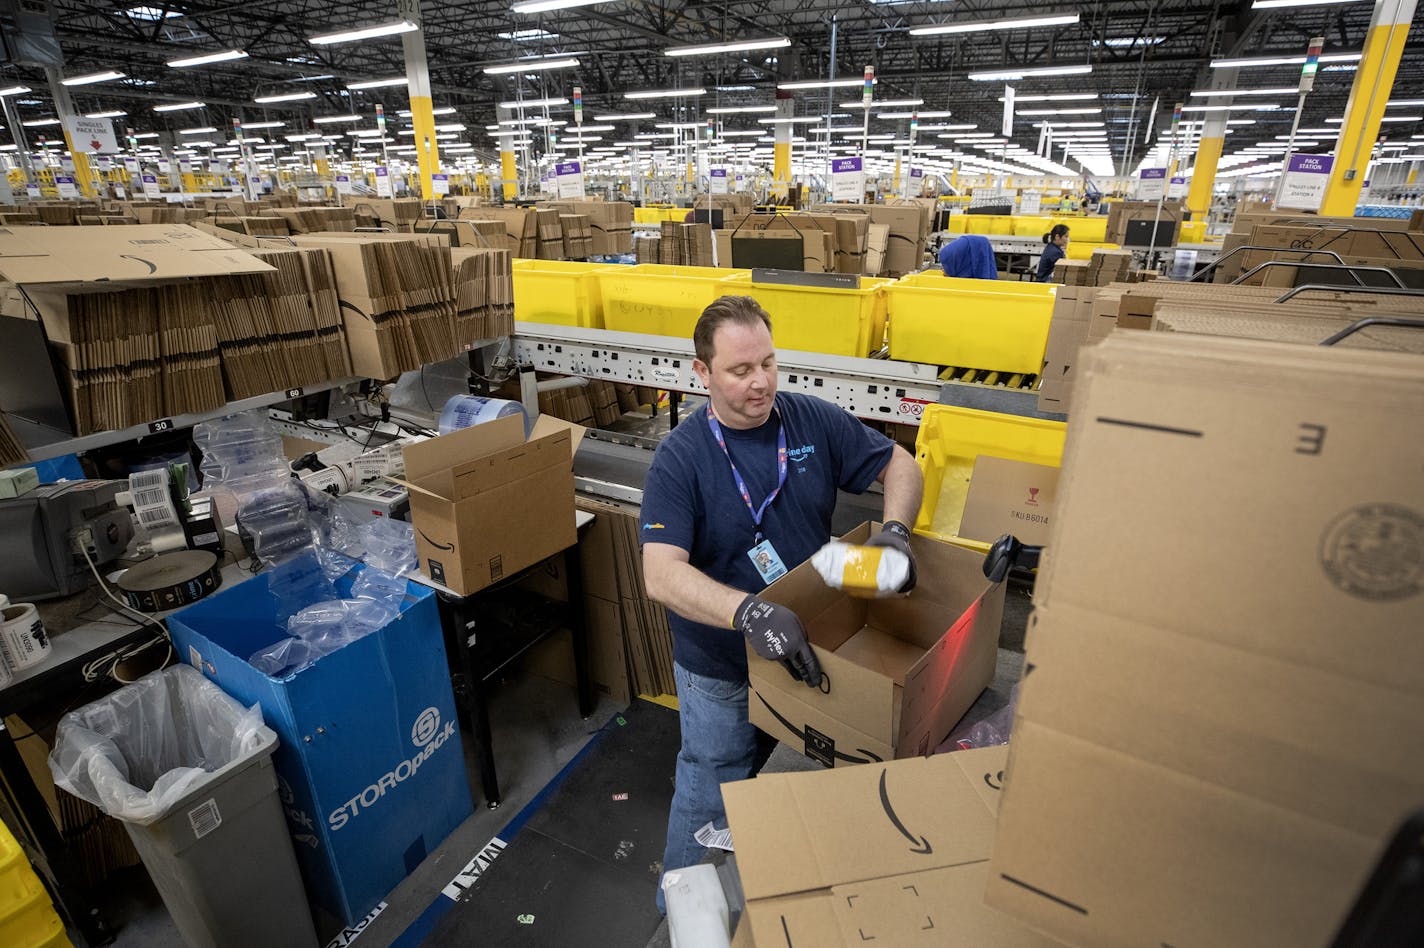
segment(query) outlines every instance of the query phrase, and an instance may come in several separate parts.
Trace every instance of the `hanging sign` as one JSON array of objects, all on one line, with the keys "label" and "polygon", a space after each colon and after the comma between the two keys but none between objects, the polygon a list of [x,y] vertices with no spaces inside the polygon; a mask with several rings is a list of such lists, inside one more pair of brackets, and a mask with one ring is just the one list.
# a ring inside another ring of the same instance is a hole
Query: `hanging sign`
[{"label": "hanging sign", "polygon": [[345,174],[337,174],[335,177],[335,184],[338,194],[347,195],[355,193],[351,182],[350,176]]},{"label": "hanging sign", "polygon": [[379,197],[390,198],[394,195],[389,170],[386,166],[378,166],[375,170],[376,193]]},{"label": "hanging sign", "polygon": [[1042,193],[1038,191],[1023,191],[1020,197],[1019,214],[1029,216],[1037,215],[1041,213]]},{"label": "hanging sign", "polygon": [[107,119],[94,119],[77,116],[68,119],[65,124],[73,149],[76,153],[91,154],[113,154],[119,151],[112,123]]},{"label": "hanging sign", "polygon": [[432,190],[434,195],[441,196],[449,194],[449,183],[447,174],[432,174]]},{"label": "hanging sign", "polygon": [[1165,196],[1167,168],[1143,168],[1139,177],[1137,197],[1141,200],[1157,200]]},{"label": "hanging sign", "polygon": [[78,199],[79,193],[75,185],[74,178],[60,175],[55,177],[55,182],[58,193],[61,198],[70,199]]},{"label": "hanging sign", "polygon": [[725,194],[729,193],[728,179],[728,172],[726,168],[712,168],[710,171],[710,193],[715,194]]},{"label": "hanging sign", "polygon": [[569,162],[556,164],[555,173],[557,180],[557,195],[560,199],[581,198],[585,197],[584,182],[580,161]]},{"label": "hanging sign", "polygon": [[1181,176],[1174,176],[1169,179],[1166,191],[1166,197],[1169,199],[1180,199],[1187,197],[1188,187],[1188,178]]},{"label": "hanging sign", "polygon": [[1288,161],[1277,205],[1283,208],[1315,211],[1321,207],[1333,166],[1333,157],[1329,155],[1299,155],[1292,155]]},{"label": "hanging sign", "polygon": [[856,157],[832,159],[832,200],[859,203],[864,202],[865,180],[862,157]]},{"label": "hanging sign", "polygon": [[145,197],[152,198],[156,198],[160,197],[160,190],[156,176],[151,174],[143,174],[141,177],[143,190]]}]

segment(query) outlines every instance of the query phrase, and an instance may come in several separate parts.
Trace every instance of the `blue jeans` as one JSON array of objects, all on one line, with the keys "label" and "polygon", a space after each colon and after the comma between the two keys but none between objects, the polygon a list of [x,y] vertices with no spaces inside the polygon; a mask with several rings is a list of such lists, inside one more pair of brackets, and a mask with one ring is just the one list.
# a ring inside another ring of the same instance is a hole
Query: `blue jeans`
[{"label": "blue jeans", "polygon": [[[720,784],[756,776],[776,746],[777,740],[757,730],[748,720],[748,682],[728,682],[697,674],[675,663],[675,673],[680,713],[681,747],[677,758],[674,795],[669,816],[667,842],[663,864],[664,872],[701,863],[706,849],[694,840],[694,833],[710,821],[719,829],[727,827]],[[659,911],[666,912],[661,881],[655,898]]]}]

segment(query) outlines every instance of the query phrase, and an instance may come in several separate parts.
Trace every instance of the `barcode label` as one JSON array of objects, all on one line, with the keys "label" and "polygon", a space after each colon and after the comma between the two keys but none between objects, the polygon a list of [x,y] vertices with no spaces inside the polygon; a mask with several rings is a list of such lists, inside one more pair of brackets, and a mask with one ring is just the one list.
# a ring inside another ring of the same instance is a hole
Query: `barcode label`
[{"label": "barcode label", "polygon": [[135,505],[141,507],[150,507],[162,505],[166,497],[166,492],[159,488],[146,489],[139,490],[134,493]]},{"label": "barcode label", "polygon": [[188,817],[196,839],[200,839],[218,828],[222,822],[221,816],[215,800],[211,798],[188,812]]},{"label": "barcode label", "polygon": [[130,475],[131,487],[135,490],[139,489],[161,487],[166,482],[167,476],[165,471],[156,469],[137,472]]},{"label": "barcode label", "polygon": [[192,542],[196,545],[200,546],[208,544],[216,543],[219,537],[217,533],[206,533],[196,535],[192,538]]},{"label": "barcode label", "polygon": [[144,525],[175,524],[176,522],[171,513],[167,508],[140,509],[137,513],[140,520]]}]

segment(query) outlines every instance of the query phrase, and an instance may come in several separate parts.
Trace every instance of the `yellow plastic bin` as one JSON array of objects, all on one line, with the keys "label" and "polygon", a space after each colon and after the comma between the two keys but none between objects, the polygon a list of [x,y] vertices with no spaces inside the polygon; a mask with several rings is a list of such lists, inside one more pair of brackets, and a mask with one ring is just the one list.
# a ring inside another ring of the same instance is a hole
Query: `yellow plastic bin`
[{"label": "yellow plastic bin", "polygon": [[602,269],[597,278],[602,304],[604,327],[611,330],[690,338],[696,322],[705,307],[719,297],[740,292],[730,281],[738,275],[750,275],[749,270],[651,264],[630,266],[609,266]]},{"label": "yellow plastic bin", "polygon": [[514,259],[512,268],[515,319],[520,321],[592,328],[604,328],[601,299],[598,288],[597,273],[614,265],[534,259]]},{"label": "yellow plastic bin", "polygon": [[887,299],[889,354],[891,359],[932,364],[1030,374],[1040,373],[1057,286],[1052,284],[949,278],[935,270],[907,276],[885,288]]},{"label": "yellow plastic bin", "polygon": [[963,234],[967,233],[968,222],[971,216],[961,213],[956,213],[948,217],[946,229],[948,233],[957,234]]},{"label": "yellow plastic bin", "polygon": [[1067,423],[943,405],[926,405],[922,416],[916,443],[916,458],[924,477],[924,499],[915,524],[915,532],[986,553],[991,541],[958,537],[958,532],[976,460],[982,455],[1055,467],[1061,466]]},{"label": "yellow plastic bin", "polygon": [[50,902],[49,896],[31,867],[24,852],[5,824],[0,823],[0,944],[10,948],[66,948],[72,944],[66,936],[64,926]]},{"label": "yellow plastic bin", "polygon": [[1045,232],[1052,226],[1060,223],[1069,227],[1071,242],[1085,241],[1101,244],[1106,241],[1106,232],[1107,220],[1106,216],[1100,215],[1081,217],[1055,215],[1050,217],[1050,227],[1042,228]]},{"label": "yellow plastic bin", "polygon": [[749,272],[741,271],[728,281],[728,292],[754,297],[771,316],[777,348],[865,358],[883,344],[886,319],[884,288],[895,281],[887,278],[860,277],[860,289],[847,289],[753,283]]},{"label": "yellow plastic bin", "polygon": [[1029,216],[1017,215],[1012,218],[1012,234],[1016,236],[1041,238],[1043,234],[1050,231],[1053,224],[1052,220],[1046,216]]}]

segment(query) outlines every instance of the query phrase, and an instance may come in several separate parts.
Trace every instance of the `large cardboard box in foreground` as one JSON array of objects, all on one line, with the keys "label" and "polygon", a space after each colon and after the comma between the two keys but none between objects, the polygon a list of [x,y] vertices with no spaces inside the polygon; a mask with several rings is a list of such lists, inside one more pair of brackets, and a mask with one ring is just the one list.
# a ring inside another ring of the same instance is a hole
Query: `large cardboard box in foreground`
[{"label": "large cardboard box in foreground", "polygon": [[1421,356],[1164,333],[1119,332],[1084,352],[1054,521],[1037,583],[1026,658],[1033,668],[1021,689],[987,901],[1062,939],[1083,945],[1324,946],[1337,930],[1392,833],[1424,796],[1424,380]]},{"label": "large cardboard box in foreground", "polygon": [[420,569],[428,577],[463,595],[470,595],[576,543],[572,462],[583,428],[543,415],[525,439],[522,416],[509,416],[404,447],[403,453],[408,487]]},{"label": "large cardboard box in foreground", "polygon": [[748,924],[758,944],[859,947],[865,944],[969,948],[1045,948],[1059,944],[982,904],[1007,748],[992,747],[828,772],[771,774],[722,785],[746,906],[738,932]]},{"label": "large cardboard box in foreground", "polygon": [[[762,598],[791,608],[801,619],[826,676],[828,690],[813,689],[791,677],[781,664],[763,660],[748,647],[750,723],[830,767],[923,754],[940,743],[993,678],[1004,599],[1003,586],[990,586],[982,575],[983,556],[975,552],[916,535],[911,538],[919,580],[911,596],[876,600],[858,599],[827,587],[808,560],[763,590]],[[841,538],[850,543],[864,543],[878,525],[862,524]]]}]

